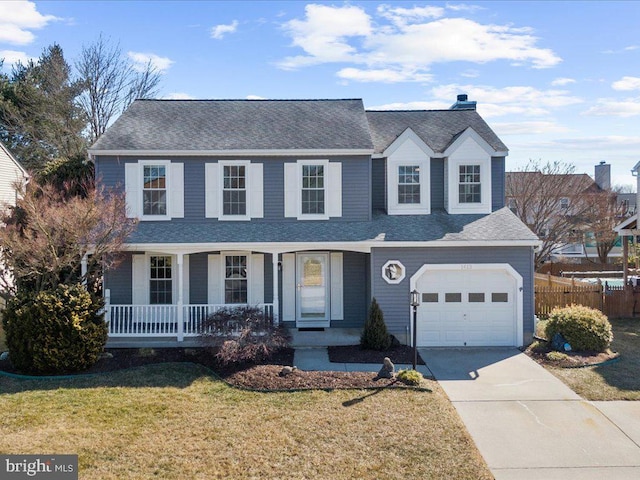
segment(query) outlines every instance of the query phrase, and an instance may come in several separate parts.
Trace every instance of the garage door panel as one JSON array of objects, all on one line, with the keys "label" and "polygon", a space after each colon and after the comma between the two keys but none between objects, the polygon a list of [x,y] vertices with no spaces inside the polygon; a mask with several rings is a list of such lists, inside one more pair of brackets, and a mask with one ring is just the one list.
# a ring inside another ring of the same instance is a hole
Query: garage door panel
[{"label": "garage door panel", "polygon": [[473,269],[464,271],[440,269],[425,272],[416,282],[416,286],[424,301],[418,309],[418,345],[433,346],[511,346],[516,344],[516,280],[506,269],[483,269],[477,265],[472,265]]}]

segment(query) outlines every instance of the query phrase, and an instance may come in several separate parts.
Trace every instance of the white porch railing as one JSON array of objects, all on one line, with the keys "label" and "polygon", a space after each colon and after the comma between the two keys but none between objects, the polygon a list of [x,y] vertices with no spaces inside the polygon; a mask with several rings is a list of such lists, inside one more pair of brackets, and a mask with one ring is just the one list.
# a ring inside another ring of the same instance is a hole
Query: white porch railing
[{"label": "white porch railing", "polygon": [[[203,321],[210,315],[223,308],[230,308],[247,305],[228,304],[212,305],[198,304],[182,306],[181,313],[178,305],[115,305],[107,304],[105,319],[108,323],[108,332],[110,337],[176,337],[180,342],[185,337],[193,337],[199,335]],[[273,318],[273,304],[260,304],[256,306],[261,309],[265,317]]]}]

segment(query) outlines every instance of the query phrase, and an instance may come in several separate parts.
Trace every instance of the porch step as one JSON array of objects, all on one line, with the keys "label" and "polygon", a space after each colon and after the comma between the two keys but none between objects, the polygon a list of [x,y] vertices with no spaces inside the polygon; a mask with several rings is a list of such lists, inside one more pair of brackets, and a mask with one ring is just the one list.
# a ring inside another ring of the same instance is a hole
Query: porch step
[{"label": "porch step", "polygon": [[355,328],[327,328],[322,331],[301,331],[296,328],[289,328],[289,333],[291,337],[291,346],[295,348],[316,347],[338,346],[345,345],[355,345],[360,343],[361,329]]}]

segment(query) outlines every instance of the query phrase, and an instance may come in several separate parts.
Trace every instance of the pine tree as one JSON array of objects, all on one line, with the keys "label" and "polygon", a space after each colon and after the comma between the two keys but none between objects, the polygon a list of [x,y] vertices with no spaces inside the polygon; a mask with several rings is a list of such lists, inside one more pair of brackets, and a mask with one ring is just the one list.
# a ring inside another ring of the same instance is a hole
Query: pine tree
[{"label": "pine tree", "polygon": [[363,349],[379,350],[381,351],[386,350],[391,346],[391,337],[388,332],[384,320],[383,313],[378,304],[375,298],[373,298],[370,307],[368,317],[365,323],[364,330],[361,337],[361,345]]}]

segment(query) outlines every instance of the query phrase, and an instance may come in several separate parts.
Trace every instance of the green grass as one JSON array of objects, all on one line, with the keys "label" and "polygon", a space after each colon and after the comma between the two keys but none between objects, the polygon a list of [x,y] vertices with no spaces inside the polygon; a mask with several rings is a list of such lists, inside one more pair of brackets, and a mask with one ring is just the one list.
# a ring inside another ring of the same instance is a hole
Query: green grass
[{"label": "green grass", "polygon": [[302,479],[307,478],[340,479],[470,478],[477,479],[492,478],[456,412],[436,382],[425,381],[431,391],[399,390],[359,390],[258,393],[234,389],[213,377],[203,367],[187,364],[163,364],[72,380],[19,380],[0,377],[0,452],[21,454],[54,453],[75,453],[79,455],[80,477],[84,479],[208,478]]},{"label": "green grass", "polygon": [[611,320],[614,336],[611,350],[618,352],[621,358],[618,362],[600,366],[575,369],[567,369],[551,367],[547,367],[551,372],[565,383],[577,393],[586,399],[595,401],[600,400],[640,400],[640,349],[640,319],[623,319],[621,320]]}]

